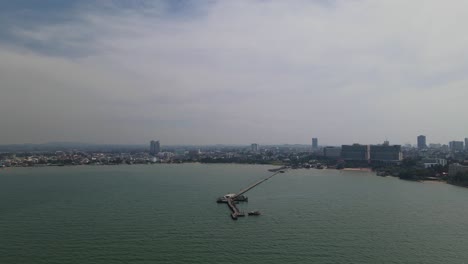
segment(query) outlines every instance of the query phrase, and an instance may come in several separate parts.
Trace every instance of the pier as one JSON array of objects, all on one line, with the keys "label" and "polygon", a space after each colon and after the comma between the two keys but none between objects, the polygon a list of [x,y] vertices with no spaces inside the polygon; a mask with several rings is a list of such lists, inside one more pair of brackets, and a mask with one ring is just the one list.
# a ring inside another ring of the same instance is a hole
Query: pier
[{"label": "pier", "polygon": [[232,210],[231,217],[234,221],[235,219],[236,221],[239,216],[245,216],[245,214],[244,213],[239,211],[235,204],[235,201],[231,199],[228,199],[228,203],[227,201],[228,207]]},{"label": "pier", "polygon": [[238,217],[242,217],[245,216],[245,213],[240,211],[239,210],[236,205],[237,202],[241,201],[245,202],[249,199],[246,197],[242,195],[255,187],[271,178],[276,175],[280,173],[284,173],[286,171],[282,170],[279,170],[277,171],[271,175],[252,184],[235,194],[226,194],[225,196],[218,198],[217,202],[220,203],[226,203],[231,211],[231,218],[236,221]]}]

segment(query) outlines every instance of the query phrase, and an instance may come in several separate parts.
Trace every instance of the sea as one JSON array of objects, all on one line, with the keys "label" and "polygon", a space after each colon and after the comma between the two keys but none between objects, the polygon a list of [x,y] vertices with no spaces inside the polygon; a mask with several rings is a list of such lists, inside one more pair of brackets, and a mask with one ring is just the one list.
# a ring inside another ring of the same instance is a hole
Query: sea
[{"label": "sea", "polygon": [[226,204],[215,203],[218,197],[228,193],[235,193],[256,181],[273,174],[267,170],[275,167],[261,165],[200,164],[157,164],[151,165],[89,166],[25,168],[0,168],[0,264],[135,263],[301,263],[468,263],[468,189],[442,183],[405,181],[390,177],[380,177],[371,172],[308,169],[292,170],[277,175],[246,193],[249,199],[247,203],[238,203],[241,211],[259,210],[261,215],[244,217],[234,221]]}]

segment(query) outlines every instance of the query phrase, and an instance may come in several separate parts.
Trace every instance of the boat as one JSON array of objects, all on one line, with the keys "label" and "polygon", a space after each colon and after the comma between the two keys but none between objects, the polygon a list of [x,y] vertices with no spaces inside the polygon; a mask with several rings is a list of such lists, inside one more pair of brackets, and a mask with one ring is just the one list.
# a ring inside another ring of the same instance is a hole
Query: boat
[{"label": "boat", "polygon": [[261,214],[260,211],[256,210],[257,211],[252,211],[248,212],[249,217],[251,215],[257,216]]}]

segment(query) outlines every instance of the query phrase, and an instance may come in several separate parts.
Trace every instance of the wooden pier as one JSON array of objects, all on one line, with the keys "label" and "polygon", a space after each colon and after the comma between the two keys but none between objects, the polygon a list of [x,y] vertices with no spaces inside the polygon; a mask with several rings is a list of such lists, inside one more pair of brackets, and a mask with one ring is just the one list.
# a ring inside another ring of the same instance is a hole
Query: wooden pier
[{"label": "wooden pier", "polygon": [[[284,173],[284,170],[280,170],[269,176],[254,183],[243,189],[236,194],[226,195],[223,197],[218,199],[219,203],[220,199],[227,204],[231,211],[231,218],[236,221],[238,217],[242,217],[245,216],[244,212],[239,211],[239,210],[236,205],[236,198],[240,196],[262,183],[276,175],[280,173]],[[247,201],[247,199],[244,200]]]},{"label": "wooden pier", "polygon": [[235,202],[232,198],[228,198],[227,201],[228,207],[232,210],[231,217],[233,220],[237,220],[238,217],[242,217],[246,215],[244,213],[239,211],[239,210],[235,204]]}]

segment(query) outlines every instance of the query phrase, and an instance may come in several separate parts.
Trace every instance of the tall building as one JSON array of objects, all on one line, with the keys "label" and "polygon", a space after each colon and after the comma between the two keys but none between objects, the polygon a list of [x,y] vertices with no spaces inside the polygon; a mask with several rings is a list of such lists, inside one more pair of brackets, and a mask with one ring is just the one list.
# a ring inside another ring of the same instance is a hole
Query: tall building
[{"label": "tall building", "polygon": [[468,138],[465,138],[465,150],[468,150]]},{"label": "tall building", "polygon": [[323,148],[323,153],[325,157],[332,158],[337,158],[341,157],[341,148],[339,147],[334,147],[328,146]]},{"label": "tall building", "polygon": [[423,135],[419,135],[417,138],[417,145],[418,149],[423,149],[427,147],[426,142],[426,136]]},{"label": "tall building", "polygon": [[341,155],[344,160],[349,160],[362,161],[369,160],[369,146],[367,145],[354,144],[352,145],[342,145],[341,151]]},{"label": "tall building", "polygon": [[464,147],[464,142],[462,141],[453,141],[449,142],[449,148],[451,152],[463,151]]},{"label": "tall building", "polygon": [[318,138],[312,138],[312,150],[318,150]]},{"label": "tall building", "polygon": [[370,148],[370,160],[373,161],[401,161],[403,158],[402,154],[401,147],[400,145],[392,145],[394,146],[386,145],[371,145]]},{"label": "tall building", "polygon": [[258,144],[254,143],[252,144],[251,145],[251,151],[254,152],[258,152],[259,148]]},{"label": "tall building", "polygon": [[150,155],[153,155],[154,156],[161,152],[160,146],[160,142],[158,141],[154,141],[153,139],[150,143]]}]

